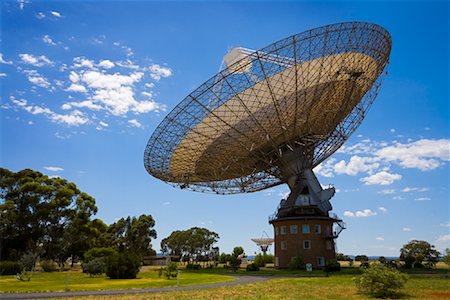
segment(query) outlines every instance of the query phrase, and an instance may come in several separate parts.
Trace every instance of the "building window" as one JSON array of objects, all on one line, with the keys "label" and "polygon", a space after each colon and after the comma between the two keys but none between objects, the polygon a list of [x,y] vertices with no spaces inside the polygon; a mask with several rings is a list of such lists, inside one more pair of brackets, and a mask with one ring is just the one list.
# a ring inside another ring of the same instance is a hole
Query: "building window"
[{"label": "building window", "polygon": [[275,227],[275,235],[279,235],[279,228],[277,227]]},{"label": "building window", "polygon": [[281,250],[286,250],[287,248],[287,242],[285,241],[281,241]]},{"label": "building window", "polygon": [[321,232],[321,225],[314,225],[314,231],[316,234],[320,234]]},{"label": "building window", "polygon": [[318,266],[322,267],[325,266],[325,262],[324,257],[317,257],[317,262]]},{"label": "building window", "polygon": [[330,241],[326,241],[326,246],[327,250],[332,250],[332,242]]},{"label": "building window", "polygon": [[303,226],[302,224],[302,231],[305,235],[306,234],[310,233],[310,228],[308,224],[304,224]]},{"label": "building window", "polygon": [[297,225],[291,225],[290,228],[290,233],[293,234],[297,234],[298,229]]},{"label": "building window", "polygon": [[311,242],[308,240],[304,240],[303,243],[303,248],[306,249],[311,249]]},{"label": "building window", "polygon": [[281,226],[281,235],[286,235],[287,232],[286,227],[287,226]]}]

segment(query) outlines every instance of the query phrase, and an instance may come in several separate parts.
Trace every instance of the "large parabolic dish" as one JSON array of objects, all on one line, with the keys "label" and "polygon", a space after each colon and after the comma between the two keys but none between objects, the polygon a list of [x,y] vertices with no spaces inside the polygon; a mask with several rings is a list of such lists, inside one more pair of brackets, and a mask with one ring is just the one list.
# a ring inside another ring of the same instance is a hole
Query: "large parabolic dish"
[{"label": "large parabolic dish", "polygon": [[227,194],[256,191],[287,182],[291,178],[305,170],[314,168],[338,149],[360,125],[377,94],[386,70],[391,49],[391,39],[389,33],[379,25],[362,22],[349,22],[325,26],[300,33],[281,40],[257,51],[241,48],[235,49],[225,57],[226,67],[190,94],[169,113],[157,128],[149,140],[144,155],[144,164],[150,174],[162,180],[187,189]]}]

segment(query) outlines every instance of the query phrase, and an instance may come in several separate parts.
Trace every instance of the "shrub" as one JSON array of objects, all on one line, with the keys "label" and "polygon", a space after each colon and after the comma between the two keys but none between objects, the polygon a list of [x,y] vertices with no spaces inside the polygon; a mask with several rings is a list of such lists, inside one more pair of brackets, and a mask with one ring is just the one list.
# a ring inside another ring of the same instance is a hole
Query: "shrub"
[{"label": "shrub", "polygon": [[327,261],[325,266],[323,268],[324,271],[328,273],[329,272],[336,272],[341,270],[341,268],[340,264],[337,260],[333,259],[331,259]]},{"label": "shrub", "polygon": [[259,266],[255,263],[252,263],[248,265],[247,264],[246,271],[258,271],[260,270]]},{"label": "shrub", "polygon": [[300,257],[294,257],[290,263],[289,265],[289,269],[291,270],[295,270],[304,269],[305,266],[302,258]]},{"label": "shrub", "polygon": [[138,273],[140,268],[141,262],[140,258],[136,255],[132,253],[128,252],[122,253],[116,253],[107,257],[106,260],[106,266],[105,271],[107,276],[112,279],[129,279],[136,278],[137,273]]},{"label": "shrub", "polygon": [[85,252],[84,257],[84,262],[86,263],[96,258],[104,257],[108,257],[118,252],[112,248],[93,248]]},{"label": "shrub", "polygon": [[362,263],[361,261],[360,268],[362,269],[366,269],[370,266],[369,262],[365,261],[363,261]]},{"label": "shrub", "polygon": [[23,255],[22,256],[18,262],[20,267],[22,271],[32,271],[35,267],[36,262],[38,257],[38,255],[30,252]]},{"label": "shrub", "polygon": [[103,257],[98,257],[93,259],[86,263],[83,263],[82,268],[83,268],[83,272],[87,273],[91,276],[99,275],[105,272],[105,258]]},{"label": "shrub", "polygon": [[239,268],[241,263],[241,259],[234,255],[231,255],[230,260],[230,266],[231,270],[232,270],[236,272]]},{"label": "shrub", "polygon": [[262,267],[263,267],[268,263],[273,263],[274,261],[274,256],[269,254],[259,254],[255,256],[254,262],[257,266]]},{"label": "shrub", "polygon": [[57,264],[52,260],[42,260],[41,262],[40,260],[40,265],[42,268],[44,272],[52,272],[57,270]]},{"label": "shrub", "polygon": [[15,261],[0,261],[0,275],[15,275],[21,272],[21,269],[19,263]]},{"label": "shrub", "polygon": [[193,270],[197,270],[201,269],[201,265],[199,264],[188,263],[186,266],[186,269]]},{"label": "shrub", "polygon": [[391,297],[396,295],[404,286],[408,278],[405,274],[402,273],[397,270],[390,268],[378,262],[375,262],[368,268],[364,270],[362,275],[357,278],[353,279],[357,287],[359,292],[368,294],[372,296],[379,297]]},{"label": "shrub", "polygon": [[161,267],[159,270],[159,277],[161,277],[163,273],[167,279],[173,278],[177,277],[178,271],[178,264],[175,262],[171,262],[165,267]]},{"label": "shrub", "polygon": [[420,262],[416,261],[413,266],[413,268],[424,268],[425,266]]}]

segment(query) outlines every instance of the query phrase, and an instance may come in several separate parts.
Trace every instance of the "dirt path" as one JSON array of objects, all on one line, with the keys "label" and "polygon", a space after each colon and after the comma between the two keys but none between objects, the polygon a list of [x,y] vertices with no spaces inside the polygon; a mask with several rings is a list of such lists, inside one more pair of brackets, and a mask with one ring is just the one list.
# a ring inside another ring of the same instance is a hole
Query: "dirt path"
[{"label": "dirt path", "polygon": [[176,291],[182,291],[200,289],[239,285],[264,281],[274,277],[272,276],[242,276],[232,275],[236,280],[224,282],[189,286],[155,288],[139,289],[117,290],[84,291],[60,292],[42,292],[20,293],[0,293],[0,299],[32,299],[55,298],[64,297],[87,296],[106,295],[133,294],[152,293]]}]

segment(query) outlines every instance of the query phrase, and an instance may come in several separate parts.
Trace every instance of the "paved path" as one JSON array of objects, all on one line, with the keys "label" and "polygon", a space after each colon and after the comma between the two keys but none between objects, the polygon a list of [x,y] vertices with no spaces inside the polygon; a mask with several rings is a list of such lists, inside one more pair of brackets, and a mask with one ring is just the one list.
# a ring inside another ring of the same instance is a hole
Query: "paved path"
[{"label": "paved path", "polygon": [[0,299],[31,299],[54,298],[65,297],[86,296],[107,295],[132,294],[153,293],[175,291],[182,291],[200,289],[229,286],[234,286],[244,284],[261,282],[275,277],[273,276],[240,276],[232,275],[236,280],[224,282],[189,286],[173,287],[153,288],[139,289],[117,290],[86,291],[60,292],[45,292],[23,293],[0,293]]}]

